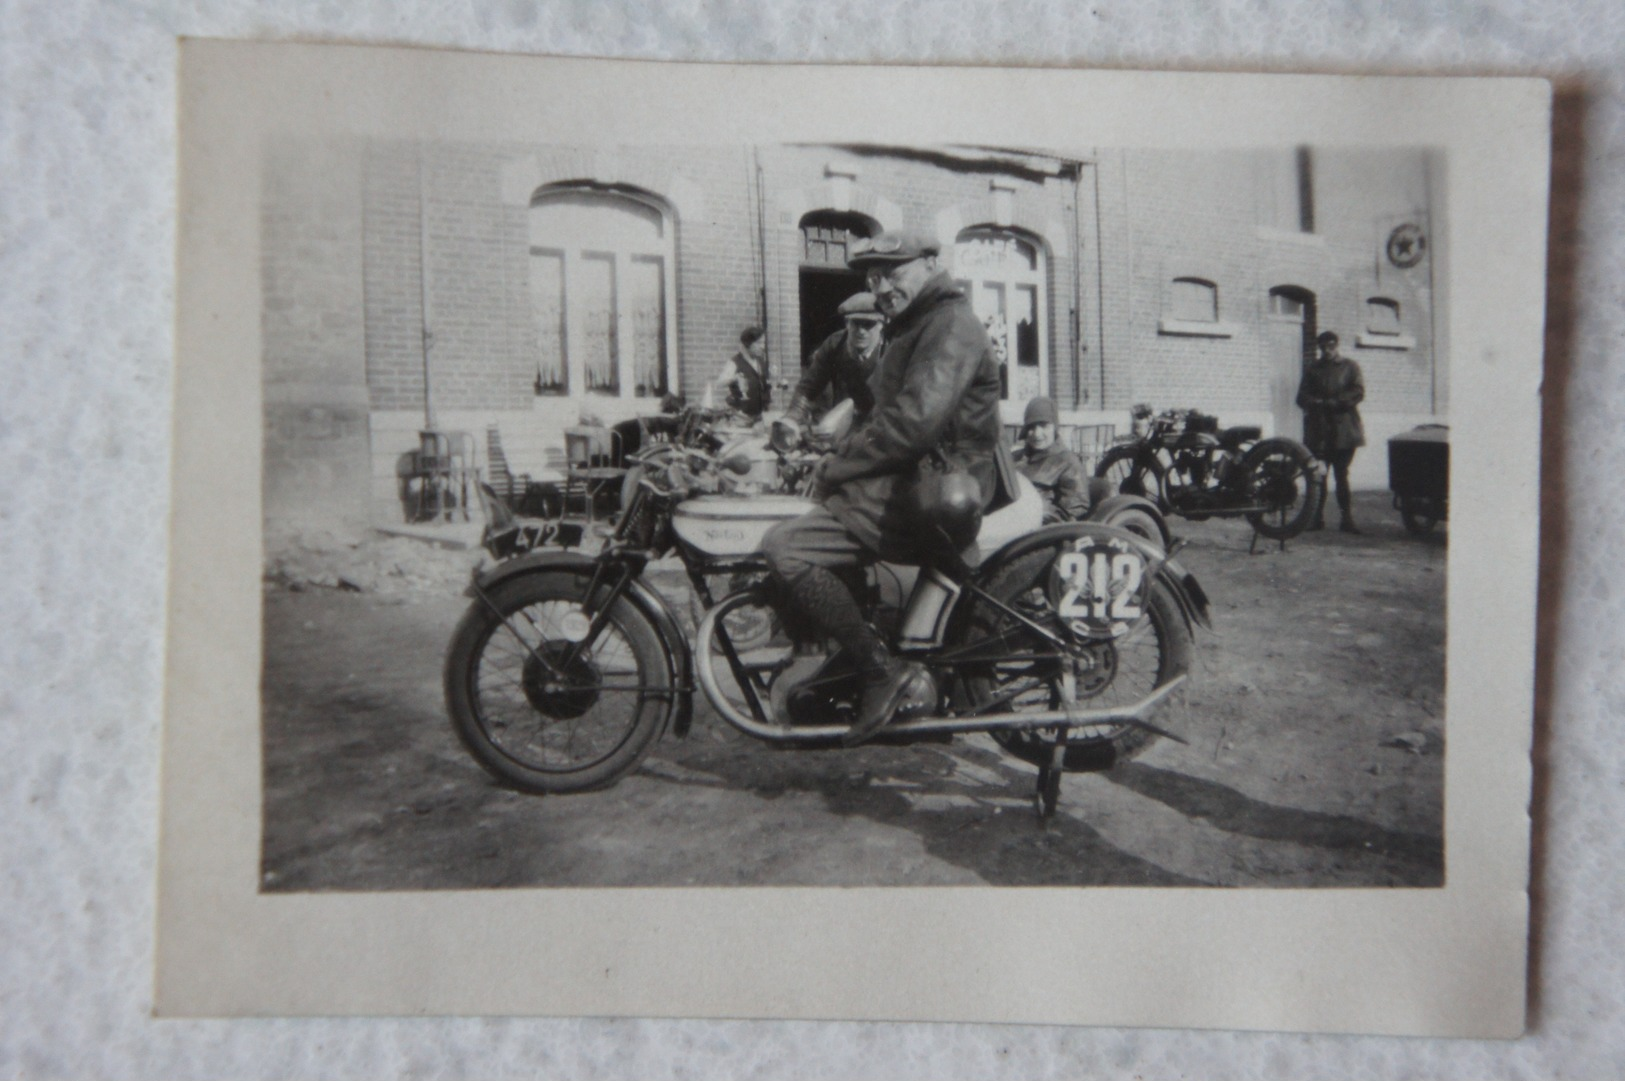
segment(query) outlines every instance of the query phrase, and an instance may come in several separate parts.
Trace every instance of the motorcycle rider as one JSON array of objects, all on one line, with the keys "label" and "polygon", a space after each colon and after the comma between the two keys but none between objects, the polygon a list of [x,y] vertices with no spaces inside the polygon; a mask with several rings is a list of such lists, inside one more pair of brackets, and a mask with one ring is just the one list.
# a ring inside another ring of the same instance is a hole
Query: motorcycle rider
[{"label": "motorcycle rider", "polygon": [[792,397],[785,419],[803,428],[815,420],[814,411],[828,390],[831,404],[850,398],[855,406],[855,417],[861,421],[872,410],[874,399],[868,384],[879,358],[884,318],[876,307],[873,293],[859,292],[844,300],[837,309],[845,327],[826,338],[812,353]]},{"label": "motorcycle rider", "polygon": [[[1349,469],[1356,451],[1366,440],[1358,407],[1366,393],[1359,363],[1340,355],[1338,335],[1329,330],[1318,335],[1319,357],[1305,368],[1295,402],[1304,412],[1304,442],[1309,451],[1329,466],[1335,480],[1341,532],[1361,534],[1352,514]],[[1324,529],[1325,484],[1319,492],[1314,518],[1308,528],[1312,530]]]},{"label": "motorcycle rider", "polygon": [[1043,524],[1082,519],[1087,516],[1091,503],[1091,479],[1078,456],[1057,441],[1058,408],[1049,397],[1035,397],[1029,401],[1024,413],[1022,435],[1024,445],[1015,454],[1016,468],[1031,481],[1045,499]]},{"label": "motorcycle rider", "polygon": [[[855,663],[862,689],[855,722],[843,739],[847,746],[863,742],[880,730],[903,706],[932,701],[931,676],[920,666],[894,658],[877,632],[865,621],[854,594],[834,571],[875,561],[920,562],[941,536],[933,524],[956,512],[979,511],[1009,501],[1014,488],[998,412],[1001,385],[989,338],[966,296],[938,262],[939,242],[925,234],[891,231],[853,243],[847,264],[864,272],[878,310],[887,317],[886,344],[871,382],[875,404],[867,423],[852,432],[835,453],[820,463],[814,497],[820,506],[767,532],[763,547],[771,571],[783,585],[792,607],[820,632],[836,641]],[[922,504],[921,493],[939,493],[946,497]],[[965,497],[973,486],[979,499]]]}]

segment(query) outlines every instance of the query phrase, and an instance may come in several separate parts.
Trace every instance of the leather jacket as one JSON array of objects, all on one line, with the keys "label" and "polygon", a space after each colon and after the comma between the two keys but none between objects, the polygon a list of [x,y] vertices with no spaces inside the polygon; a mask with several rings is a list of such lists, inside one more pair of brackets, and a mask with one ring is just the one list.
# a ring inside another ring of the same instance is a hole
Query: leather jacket
[{"label": "leather jacket", "polygon": [[981,486],[984,509],[995,508],[1013,499],[1014,485],[1008,448],[1004,444],[999,412],[1000,378],[988,335],[966,296],[941,270],[926,282],[910,306],[888,324],[884,349],[870,384],[876,403],[867,423],[853,432],[823,471],[824,505],[863,545],[892,561],[915,561],[923,545],[913,494],[918,471],[926,459],[971,474]]},{"label": "leather jacket", "polygon": [[1024,446],[1018,449],[1014,456],[1016,468],[1033,483],[1045,500],[1044,524],[1086,518],[1091,505],[1089,477],[1081,461],[1073,451],[1057,442],[1041,451],[1034,451]]},{"label": "leather jacket", "polygon": [[1364,399],[1365,391],[1362,372],[1357,362],[1344,357],[1333,360],[1318,358],[1306,367],[1295,402],[1304,411],[1304,443],[1311,452],[1322,458],[1329,453],[1361,447],[1366,443],[1362,420],[1357,407]]}]

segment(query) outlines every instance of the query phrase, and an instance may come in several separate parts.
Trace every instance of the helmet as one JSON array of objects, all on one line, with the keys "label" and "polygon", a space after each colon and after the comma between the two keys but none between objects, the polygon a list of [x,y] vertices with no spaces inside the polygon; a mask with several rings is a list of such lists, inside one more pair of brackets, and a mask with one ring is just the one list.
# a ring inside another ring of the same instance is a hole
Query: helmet
[{"label": "helmet", "polygon": [[963,471],[938,472],[930,471],[922,475],[914,490],[915,509],[926,527],[929,545],[940,546],[944,534],[955,552],[966,548],[976,541],[982,519],[983,498],[980,485],[974,477]]}]

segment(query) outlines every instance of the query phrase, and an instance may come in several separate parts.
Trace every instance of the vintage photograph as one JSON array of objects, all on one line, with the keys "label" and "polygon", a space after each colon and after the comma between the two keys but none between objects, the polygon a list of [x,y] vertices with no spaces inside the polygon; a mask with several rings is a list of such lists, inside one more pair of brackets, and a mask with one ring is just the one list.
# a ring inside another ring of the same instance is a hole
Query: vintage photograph
[{"label": "vintage photograph", "polygon": [[1551,88],[1539,82],[1007,69],[674,64],[326,46],[186,43],[181,76],[175,457],[155,1004],[161,1016],[341,1013],[973,1021],[1505,1036],[1524,1025],[1542,282]]},{"label": "vintage photograph", "polygon": [[848,140],[657,145],[293,134],[267,136],[258,153],[263,539],[259,891],[266,894],[527,887],[862,886],[1443,887],[1447,882],[1445,668],[1450,469],[1449,154],[1434,146],[1282,142],[1220,149]]}]

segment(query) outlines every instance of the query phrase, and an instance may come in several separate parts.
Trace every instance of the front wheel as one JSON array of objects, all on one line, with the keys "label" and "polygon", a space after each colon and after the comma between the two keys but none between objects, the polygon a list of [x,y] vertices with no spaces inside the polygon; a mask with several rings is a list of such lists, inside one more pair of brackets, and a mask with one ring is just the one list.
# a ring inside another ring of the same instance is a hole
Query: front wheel
[{"label": "front wheel", "polygon": [[625,596],[615,600],[598,632],[588,637],[593,618],[582,605],[589,578],[570,572],[529,574],[500,584],[472,604],[453,634],[444,674],[448,710],[457,735],[474,758],[499,781],[534,794],[576,792],[607,786],[634,769],[660,732],[675,695],[659,633]]},{"label": "front wheel", "polygon": [[1096,468],[1095,476],[1107,480],[1111,493],[1143,496],[1150,500],[1165,514],[1169,509],[1165,470],[1162,464],[1154,458],[1145,457],[1136,446],[1120,446],[1107,451]]},{"label": "front wheel", "polygon": [[[1192,647],[1191,630],[1169,588],[1154,579],[1145,591],[1145,618],[1116,638],[1073,638],[1055,608],[1050,592],[1051,570],[1065,546],[1030,552],[995,572],[986,589],[994,598],[1040,625],[1060,631],[1068,648],[1059,648],[1007,613],[983,601],[968,624],[964,642],[995,643],[1004,658],[966,668],[965,683],[972,708],[979,711],[1050,711],[1071,700],[1082,708],[1127,706],[1145,699],[1156,689],[1188,672]],[[1157,738],[1152,730],[1132,724],[1089,723],[1068,727],[1060,764],[1068,771],[1101,770],[1138,755]],[[1013,756],[1040,767],[1052,766],[1061,733],[1059,727],[1027,731],[993,730],[993,738]]]},{"label": "front wheel", "polygon": [[1272,540],[1285,540],[1297,536],[1307,527],[1321,495],[1320,485],[1313,457],[1304,446],[1288,439],[1269,439],[1258,443],[1249,449],[1238,464],[1244,497],[1266,508],[1246,515],[1247,520],[1257,533]]}]

